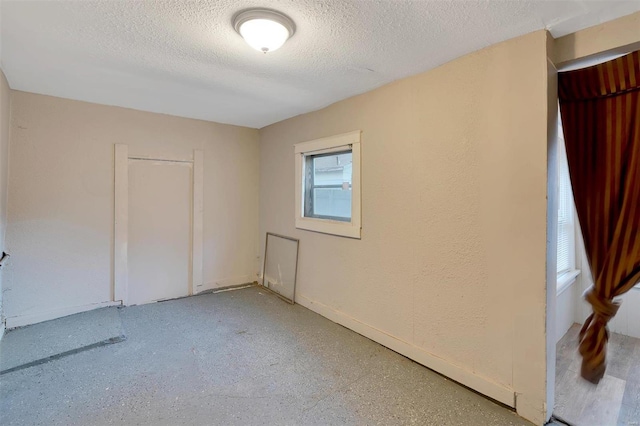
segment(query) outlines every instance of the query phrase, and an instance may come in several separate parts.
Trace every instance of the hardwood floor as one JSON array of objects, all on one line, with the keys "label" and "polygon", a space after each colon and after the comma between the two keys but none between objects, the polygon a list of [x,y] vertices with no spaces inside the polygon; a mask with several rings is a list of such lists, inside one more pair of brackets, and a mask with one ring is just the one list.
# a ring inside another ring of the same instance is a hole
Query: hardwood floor
[{"label": "hardwood floor", "polygon": [[555,402],[554,415],[572,425],[579,426],[640,426],[640,339],[613,333],[609,342],[607,370],[604,377],[597,386],[580,378],[581,358],[577,350],[580,325],[574,324],[557,345]]}]

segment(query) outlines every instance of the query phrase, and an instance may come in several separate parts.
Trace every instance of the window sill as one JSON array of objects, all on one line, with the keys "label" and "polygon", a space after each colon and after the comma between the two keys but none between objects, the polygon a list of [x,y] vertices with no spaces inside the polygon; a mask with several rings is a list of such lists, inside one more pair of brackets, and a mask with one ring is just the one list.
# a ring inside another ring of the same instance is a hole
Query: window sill
[{"label": "window sill", "polygon": [[575,281],[578,276],[582,271],[579,270],[572,270],[565,272],[557,277],[557,295],[561,294],[569,288]]},{"label": "window sill", "polygon": [[357,239],[361,239],[361,228],[351,222],[347,222],[310,218],[296,218],[296,228],[327,234],[351,238]]}]

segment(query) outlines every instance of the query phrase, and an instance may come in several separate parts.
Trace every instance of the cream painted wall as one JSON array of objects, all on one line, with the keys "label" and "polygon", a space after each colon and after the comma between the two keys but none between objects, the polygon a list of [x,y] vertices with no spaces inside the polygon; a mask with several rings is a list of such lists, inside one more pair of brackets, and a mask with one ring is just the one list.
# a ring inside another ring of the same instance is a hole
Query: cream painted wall
[{"label": "cream painted wall", "polygon": [[[8,176],[8,163],[10,128],[10,90],[6,78],[0,68],[0,254],[5,250],[5,239],[7,220],[7,198]],[[4,320],[4,301],[5,285],[3,279],[5,266],[0,272],[0,338],[3,333],[5,325]]]},{"label": "cream painted wall", "polygon": [[88,308],[111,300],[114,215],[114,143],[128,144],[130,156],[149,156],[164,158],[191,159],[194,149],[204,150],[204,281],[207,288],[245,283],[255,280],[258,232],[258,206],[259,150],[257,130],[20,92],[12,92],[12,134],[10,154],[9,195],[7,246],[13,258],[5,276],[5,310],[7,318],[35,320],[70,312],[76,307]]},{"label": "cream painted wall", "polygon": [[[324,109],[268,126],[260,130],[260,231],[262,248],[267,230],[301,239],[296,301],[512,407],[515,393],[518,413],[540,425],[546,417],[546,361],[545,352],[547,137],[547,33],[540,31],[475,52],[433,70],[335,104]],[[294,143],[362,129],[362,240],[356,240],[295,229],[294,224]]]}]

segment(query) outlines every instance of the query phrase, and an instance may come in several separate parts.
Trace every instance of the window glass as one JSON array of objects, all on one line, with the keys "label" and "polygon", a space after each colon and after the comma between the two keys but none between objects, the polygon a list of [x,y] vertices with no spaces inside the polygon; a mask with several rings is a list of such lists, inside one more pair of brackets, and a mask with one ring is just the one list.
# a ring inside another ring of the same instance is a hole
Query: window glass
[{"label": "window glass", "polygon": [[352,193],[352,151],[345,151],[336,153],[312,155],[305,157],[306,174],[305,191],[305,217],[309,217],[342,221],[351,221]]},{"label": "window glass", "polygon": [[561,126],[559,126],[558,139],[558,155],[557,159],[558,169],[558,207],[557,262],[557,271],[558,275],[571,270],[575,269],[574,213],[574,209],[571,186],[562,130]]}]

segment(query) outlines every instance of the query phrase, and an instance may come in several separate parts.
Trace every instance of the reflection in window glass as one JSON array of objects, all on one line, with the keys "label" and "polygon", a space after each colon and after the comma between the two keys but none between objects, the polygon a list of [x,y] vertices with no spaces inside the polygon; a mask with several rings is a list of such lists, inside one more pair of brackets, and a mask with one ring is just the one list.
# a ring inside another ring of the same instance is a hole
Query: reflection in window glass
[{"label": "reflection in window glass", "polygon": [[322,218],[349,222],[351,218],[352,190],[352,152],[348,151],[326,154],[305,156],[305,171],[306,176],[304,196],[305,217]]}]

